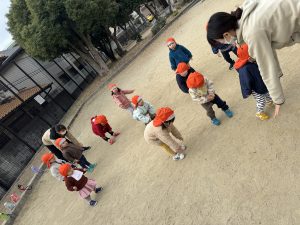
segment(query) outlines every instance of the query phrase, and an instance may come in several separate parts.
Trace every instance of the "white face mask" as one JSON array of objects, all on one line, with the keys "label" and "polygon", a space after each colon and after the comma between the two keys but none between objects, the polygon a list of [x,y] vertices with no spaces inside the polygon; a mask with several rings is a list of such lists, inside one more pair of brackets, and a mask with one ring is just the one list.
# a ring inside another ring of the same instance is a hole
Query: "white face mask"
[{"label": "white face mask", "polygon": [[224,37],[224,40],[226,44],[235,45],[237,40],[237,37],[233,36],[232,35],[229,41]]},{"label": "white face mask", "polygon": [[63,131],[65,132],[61,132],[59,133],[63,136],[66,135],[67,131]]}]

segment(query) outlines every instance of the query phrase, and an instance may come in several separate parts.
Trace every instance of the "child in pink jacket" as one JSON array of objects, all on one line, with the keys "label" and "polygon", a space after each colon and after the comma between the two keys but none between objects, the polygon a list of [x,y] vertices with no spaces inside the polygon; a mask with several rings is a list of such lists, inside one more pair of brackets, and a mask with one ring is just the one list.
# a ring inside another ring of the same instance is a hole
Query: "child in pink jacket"
[{"label": "child in pink jacket", "polygon": [[112,97],[115,103],[121,108],[126,110],[130,112],[131,116],[133,114],[134,108],[131,103],[131,102],[126,96],[126,94],[130,94],[134,92],[134,90],[122,90],[119,88],[118,88],[116,84],[109,84],[108,87],[111,92]]}]

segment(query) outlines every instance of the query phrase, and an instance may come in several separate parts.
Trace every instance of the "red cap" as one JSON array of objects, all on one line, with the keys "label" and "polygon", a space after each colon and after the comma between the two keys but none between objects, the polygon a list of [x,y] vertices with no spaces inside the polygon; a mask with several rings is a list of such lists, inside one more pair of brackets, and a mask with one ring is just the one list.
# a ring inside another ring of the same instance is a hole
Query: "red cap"
[{"label": "red cap", "polygon": [[69,170],[71,169],[71,165],[67,163],[66,164],[62,164],[59,168],[59,172],[62,176],[67,177],[68,175]]},{"label": "red cap", "polygon": [[234,67],[236,69],[238,69],[244,66],[248,61],[250,57],[248,51],[248,45],[246,44],[242,44],[241,46],[240,44],[240,48],[239,46],[237,50],[238,60],[235,62]]},{"label": "red cap", "polygon": [[47,165],[48,168],[50,168],[50,160],[54,158],[54,154],[50,153],[47,153],[43,155],[41,159],[43,163]]},{"label": "red cap", "polygon": [[117,85],[115,84],[109,84],[108,87],[111,92],[114,88],[117,88]]},{"label": "red cap", "polygon": [[161,124],[175,117],[174,111],[171,108],[167,107],[162,107],[164,108],[160,108],[156,111],[156,115],[153,121],[153,125],[156,127],[163,125]]},{"label": "red cap", "polygon": [[202,87],[204,84],[204,79],[203,75],[197,72],[194,72],[190,74],[186,82],[186,83],[189,89],[190,88],[195,88]]},{"label": "red cap", "polygon": [[173,37],[169,37],[171,38],[168,38],[166,42],[168,43],[169,42],[176,42],[174,38]]},{"label": "red cap", "polygon": [[64,138],[59,138],[55,140],[55,145],[58,147],[60,147],[62,143],[66,141],[66,139]]},{"label": "red cap", "polygon": [[100,123],[107,124],[108,123],[107,118],[103,115],[98,115],[95,117],[94,124],[102,124]]},{"label": "red cap", "polygon": [[142,98],[140,96],[136,95],[132,97],[132,103],[133,103],[136,108],[138,103]]},{"label": "red cap", "polygon": [[176,71],[176,73],[180,74],[188,70],[189,70],[190,66],[187,66],[189,65],[183,62],[182,62],[178,64]]}]

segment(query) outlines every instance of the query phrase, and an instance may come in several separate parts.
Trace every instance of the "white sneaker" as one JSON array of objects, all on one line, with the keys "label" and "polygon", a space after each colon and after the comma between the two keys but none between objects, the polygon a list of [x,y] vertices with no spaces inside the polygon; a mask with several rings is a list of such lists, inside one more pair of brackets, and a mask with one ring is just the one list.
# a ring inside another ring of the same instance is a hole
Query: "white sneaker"
[{"label": "white sneaker", "polygon": [[184,159],[185,157],[185,155],[181,153],[177,153],[177,154],[173,156],[173,160],[177,161],[180,160]]}]

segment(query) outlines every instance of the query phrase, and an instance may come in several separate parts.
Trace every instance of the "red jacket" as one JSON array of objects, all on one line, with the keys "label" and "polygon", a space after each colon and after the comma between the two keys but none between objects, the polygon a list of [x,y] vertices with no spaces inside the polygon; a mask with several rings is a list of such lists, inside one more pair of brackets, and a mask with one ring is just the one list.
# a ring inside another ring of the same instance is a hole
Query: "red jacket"
[{"label": "red jacket", "polygon": [[94,124],[93,120],[94,118],[95,117],[91,118],[92,129],[93,133],[103,138],[106,137],[105,134],[107,132],[113,131],[112,130],[112,129],[108,123],[103,126],[104,125],[98,124]]}]

